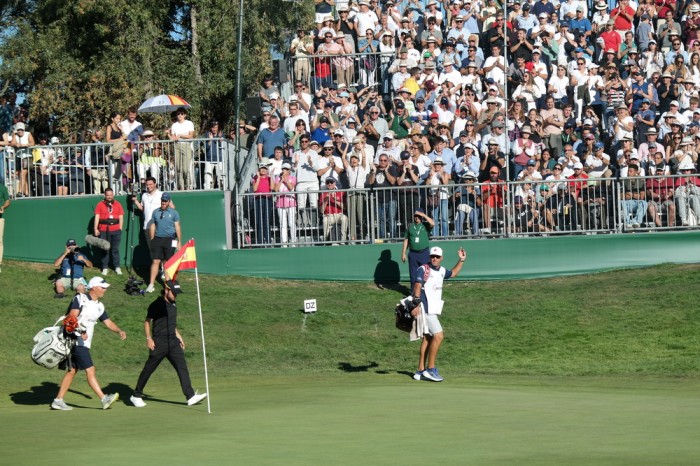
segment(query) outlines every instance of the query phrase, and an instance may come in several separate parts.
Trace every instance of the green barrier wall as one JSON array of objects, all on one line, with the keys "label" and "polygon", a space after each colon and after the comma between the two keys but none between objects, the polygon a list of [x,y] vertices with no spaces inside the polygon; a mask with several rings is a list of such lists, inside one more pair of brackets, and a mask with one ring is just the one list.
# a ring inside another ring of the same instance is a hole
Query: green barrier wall
[{"label": "green barrier wall", "polygon": [[[102,196],[25,199],[13,201],[5,216],[5,257],[25,261],[51,263],[64,251],[66,238],[74,238],[82,247],[86,235],[93,231],[91,227],[95,205],[101,200]],[[223,192],[195,192],[197,193],[173,194],[173,200],[180,215],[183,241],[195,237],[198,260],[203,272],[226,274],[227,256],[223,253],[226,248],[225,205]],[[131,262],[131,250],[133,246],[133,262],[138,266],[147,265],[148,257],[142,232],[142,224],[140,215],[131,216],[130,211],[131,207],[124,196],[116,196],[127,211],[124,223],[120,256],[124,269],[125,253],[129,252],[127,259]]]},{"label": "green barrier wall", "polygon": [[[465,247],[469,257],[460,278],[470,280],[522,279],[598,272],[609,269],[649,266],[664,263],[700,263],[700,230],[680,232],[522,238],[497,240],[434,241],[445,251],[444,265],[451,268],[457,260],[456,251],[459,246]],[[222,192],[200,192],[196,193],[174,193],[173,199],[181,216],[184,240],[195,237],[199,271],[203,273],[311,280],[340,280],[375,281],[389,283],[408,280],[407,266],[401,262],[401,243],[365,245],[226,250],[225,199]],[[76,238],[80,245],[89,231],[94,205],[101,198],[94,196],[85,198],[16,200],[5,214],[5,257],[12,259],[50,263],[60,254],[68,237]],[[136,226],[126,222],[134,249],[134,263],[145,266],[143,239],[139,242],[135,233],[140,230],[140,218],[136,217]],[[125,230],[121,256],[131,248]]]},{"label": "green barrier wall", "polygon": [[[700,263],[700,232],[670,232],[620,235],[605,235],[520,238],[496,240],[436,241],[432,243],[443,248],[445,258],[443,264],[450,269],[457,262],[457,247],[462,246],[467,250],[468,258],[459,278],[467,280],[495,280],[533,278],[598,272],[611,269],[647,266],[670,262],[681,263]],[[229,273],[274,278],[292,278],[316,280],[350,280],[390,282],[408,281],[407,265],[401,262],[401,243],[359,246],[271,249],[230,252]]]}]

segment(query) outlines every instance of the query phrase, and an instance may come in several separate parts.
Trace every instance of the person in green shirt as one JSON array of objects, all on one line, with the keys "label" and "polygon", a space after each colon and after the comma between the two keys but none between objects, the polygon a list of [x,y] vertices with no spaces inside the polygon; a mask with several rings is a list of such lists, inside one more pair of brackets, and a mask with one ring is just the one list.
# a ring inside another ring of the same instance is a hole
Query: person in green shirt
[{"label": "person in green shirt", "polygon": [[402,262],[406,262],[408,258],[410,281],[412,290],[416,280],[416,273],[419,266],[429,263],[429,243],[430,235],[434,226],[434,221],[425,213],[424,209],[419,207],[415,209],[414,218],[414,222],[407,227],[404,236],[402,255]]},{"label": "person in green shirt", "polygon": [[407,137],[411,128],[411,122],[410,117],[407,112],[405,104],[401,101],[398,101],[395,105],[395,111],[391,112],[392,118],[390,124],[390,128],[394,133],[397,139],[403,139]]},{"label": "person in green shirt", "polygon": [[0,183],[0,272],[1,270],[4,249],[3,245],[4,229],[4,224],[5,220],[3,217],[4,212],[10,204],[10,199],[9,194],[7,188],[4,184]]}]

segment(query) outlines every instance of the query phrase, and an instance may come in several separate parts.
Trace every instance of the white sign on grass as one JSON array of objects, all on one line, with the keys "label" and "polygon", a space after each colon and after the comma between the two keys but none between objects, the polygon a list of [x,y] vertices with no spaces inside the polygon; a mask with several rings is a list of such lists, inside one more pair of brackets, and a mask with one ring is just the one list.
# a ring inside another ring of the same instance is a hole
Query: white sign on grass
[{"label": "white sign on grass", "polygon": [[309,299],[304,301],[304,312],[307,313],[312,313],[317,311],[317,306],[316,299]]}]

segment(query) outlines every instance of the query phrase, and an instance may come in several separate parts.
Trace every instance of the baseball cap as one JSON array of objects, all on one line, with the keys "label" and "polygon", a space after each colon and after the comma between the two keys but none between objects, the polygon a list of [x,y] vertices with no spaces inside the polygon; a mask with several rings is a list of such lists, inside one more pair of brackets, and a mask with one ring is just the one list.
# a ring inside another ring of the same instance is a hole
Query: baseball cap
[{"label": "baseball cap", "polygon": [[77,246],[76,240],[72,239],[68,239],[66,242],[66,246]]},{"label": "baseball cap", "polygon": [[103,277],[97,276],[99,277],[93,277],[88,283],[87,289],[91,289],[95,287],[105,288],[107,288],[111,285],[107,283]]},{"label": "baseball cap", "polygon": [[290,163],[286,162],[282,164],[281,168],[284,169],[290,169],[291,171],[291,167],[292,168]]},{"label": "baseball cap", "polygon": [[410,158],[410,155],[408,151],[402,151],[400,154],[400,159],[402,160],[406,160]]},{"label": "baseball cap", "polygon": [[183,292],[181,288],[180,283],[176,280],[169,280],[165,282],[165,287],[171,290],[172,293],[177,296],[178,295]]},{"label": "baseball cap", "polygon": [[161,194],[161,201],[170,201],[171,199],[171,195],[169,193],[165,192]]},{"label": "baseball cap", "polygon": [[527,163],[527,166],[536,166],[536,161],[534,159],[530,159]]},{"label": "baseball cap", "polygon": [[436,246],[430,249],[430,255],[433,256],[438,256],[442,257],[443,256],[443,252],[441,248]]}]

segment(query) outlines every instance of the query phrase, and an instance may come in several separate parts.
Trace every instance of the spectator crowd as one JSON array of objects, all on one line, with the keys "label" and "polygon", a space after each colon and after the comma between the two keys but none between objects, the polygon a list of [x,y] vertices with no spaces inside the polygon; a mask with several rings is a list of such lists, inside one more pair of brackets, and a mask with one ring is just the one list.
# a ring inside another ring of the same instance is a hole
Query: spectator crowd
[{"label": "spectator crowd", "polygon": [[[626,228],[696,225],[698,213],[697,155],[700,145],[700,3],[659,0],[629,1],[509,1],[505,6],[493,1],[321,1],[316,2],[315,29],[300,28],[289,45],[289,65],[293,86],[275,85],[270,76],[262,85],[263,118],[257,143],[258,156],[272,191],[285,163],[296,178],[298,208],[318,207],[323,215],[328,207],[310,192],[331,186],[343,189],[418,186],[417,206],[428,208],[436,223],[434,234],[442,236],[502,226],[509,207],[513,231],[535,232],[608,227],[618,216]],[[400,194],[378,192],[378,237],[396,237],[396,219],[400,220]],[[357,215],[347,199],[344,211],[352,220]]]},{"label": "spectator crowd", "polygon": [[[287,57],[289,76],[276,83],[271,75],[265,78],[259,92],[262,109],[260,122],[242,121],[227,134],[230,142],[240,137],[260,165],[251,183],[247,215],[255,231],[254,243],[269,244],[271,227],[280,227],[280,242],[295,242],[298,226],[315,220],[301,217],[316,209],[324,237],[351,241],[363,238],[374,210],[377,238],[399,238],[416,207],[425,209],[435,221],[434,236],[504,232],[539,232],[610,228],[617,222],[624,228],[694,226],[700,216],[700,181],[696,172],[700,144],[700,2],[668,0],[566,0],[509,1],[504,5],[492,0],[375,0],[369,1],[315,0],[315,25],[301,26],[289,43]],[[213,173],[220,173],[221,150],[211,144],[201,148],[207,163],[192,163],[191,144],[174,144],[167,160],[154,164],[144,163],[140,150],[127,155],[140,163],[123,162],[123,186],[154,175],[165,189],[213,188],[222,185]],[[115,134],[128,142],[134,130],[115,120],[96,137],[115,151]],[[13,135],[2,139],[18,153],[29,141],[16,124]],[[19,195],[33,185],[26,177],[24,161],[17,157]],[[165,136],[172,140],[193,138],[194,132],[171,130]],[[228,139],[215,121],[203,136]],[[159,170],[170,172],[170,178],[159,177]],[[175,114],[173,126],[182,123]]]}]

